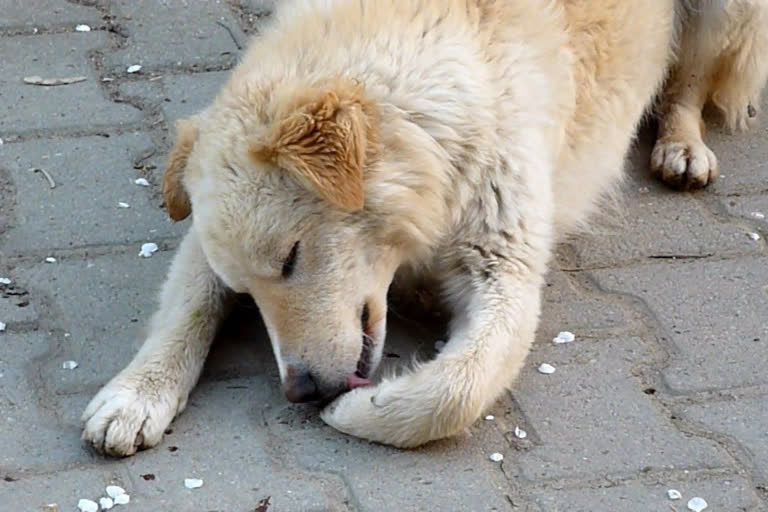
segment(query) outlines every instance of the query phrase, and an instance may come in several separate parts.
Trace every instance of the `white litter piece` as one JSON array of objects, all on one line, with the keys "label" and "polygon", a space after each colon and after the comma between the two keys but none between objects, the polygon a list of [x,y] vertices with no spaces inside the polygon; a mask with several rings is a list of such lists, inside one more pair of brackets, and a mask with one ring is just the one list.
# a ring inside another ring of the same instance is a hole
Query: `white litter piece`
[{"label": "white litter piece", "polygon": [[504,458],[502,454],[497,452],[493,453],[489,456],[489,458],[490,460],[494,462],[501,462],[503,459]]},{"label": "white litter piece", "polygon": [[87,80],[87,76],[77,76],[54,78],[45,78],[35,75],[34,76],[23,77],[23,82],[30,85],[47,86],[53,86],[68,85],[81,82]]},{"label": "white litter piece", "polygon": [[687,504],[688,509],[694,512],[700,512],[706,509],[708,506],[707,502],[703,498],[699,497],[694,497],[689,500]]},{"label": "white litter piece", "polygon": [[678,490],[674,489],[670,489],[667,491],[667,495],[670,500],[678,500],[682,498],[681,494]]},{"label": "white litter piece", "polygon": [[755,211],[750,213],[750,216],[756,219],[761,219],[759,220],[765,219],[765,214],[761,212]]},{"label": "white litter piece", "polygon": [[114,501],[111,498],[107,497],[104,497],[100,498],[99,503],[101,510],[107,510],[111,509],[114,505]]},{"label": "white litter piece", "polygon": [[118,202],[118,207],[121,208],[130,208],[130,205],[128,203],[122,202]]},{"label": "white litter piece", "polygon": [[89,32],[91,31],[91,27],[89,25],[85,24],[78,24],[75,28],[76,31],[79,32]]},{"label": "white litter piece", "polygon": [[139,72],[142,68],[142,66],[140,65],[131,65],[126,69],[127,73],[134,73]]},{"label": "white litter piece", "polygon": [[147,187],[150,186],[149,182],[144,178],[137,178],[139,179],[135,179],[134,182],[136,185],[143,186]]},{"label": "white litter piece", "polygon": [[649,192],[649,188],[644,186],[639,188],[638,191],[641,194],[646,194]]},{"label": "white litter piece", "polygon": [[435,350],[438,352],[442,351],[445,347],[446,346],[446,342],[441,340],[437,340],[439,341],[435,341],[434,346]]},{"label": "white litter piece", "polygon": [[83,512],[98,512],[99,508],[98,504],[88,499],[80,499],[78,502],[78,509]]},{"label": "white litter piece", "polygon": [[184,481],[184,486],[189,489],[194,489],[202,487],[203,483],[203,479],[186,478]]},{"label": "white litter piece", "polygon": [[0,322],[0,332],[2,332],[6,330],[7,324],[3,322]]},{"label": "white litter piece", "polygon": [[62,368],[68,370],[72,370],[76,369],[79,365],[76,361],[72,360],[67,360],[62,363]]},{"label": "white litter piece", "polygon": [[514,433],[517,438],[521,439],[525,439],[527,436],[527,432],[524,430],[516,426],[515,429]]},{"label": "white litter piece", "polygon": [[57,261],[57,259],[53,257],[46,257],[45,260],[48,263],[56,263]]},{"label": "white litter piece", "polygon": [[105,490],[108,496],[114,500],[119,496],[127,494],[126,492],[122,487],[114,485],[108,485]]},{"label": "white litter piece", "polygon": [[746,234],[751,240],[756,241],[760,240],[761,237],[760,236],[758,233],[750,232]]},{"label": "white litter piece", "polygon": [[1,137],[0,139],[0,145],[1,147],[4,143],[3,139]]},{"label": "white litter piece", "polygon": [[122,494],[114,498],[114,504],[119,505],[125,505],[129,503],[130,501],[130,496],[127,494]]},{"label": "white litter piece", "polygon": [[542,363],[537,369],[539,373],[546,374],[552,374],[557,370],[553,366],[547,363]]},{"label": "white litter piece", "polygon": [[10,278],[6,278],[2,277],[4,278],[0,278],[0,284],[5,285],[10,285],[12,281]]},{"label": "white litter piece", "polygon": [[144,258],[148,258],[152,256],[152,254],[158,250],[157,244],[151,242],[149,243],[144,243],[141,247],[141,249],[138,255]]},{"label": "white litter piece", "polygon": [[575,339],[575,335],[568,331],[563,331],[558,333],[556,337],[551,340],[555,344],[560,344],[573,342]]},{"label": "white litter piece", "polygon": [[483,418],[487,421],[493,421],[495,418],[496,417],[492,415],[488,415]]}]

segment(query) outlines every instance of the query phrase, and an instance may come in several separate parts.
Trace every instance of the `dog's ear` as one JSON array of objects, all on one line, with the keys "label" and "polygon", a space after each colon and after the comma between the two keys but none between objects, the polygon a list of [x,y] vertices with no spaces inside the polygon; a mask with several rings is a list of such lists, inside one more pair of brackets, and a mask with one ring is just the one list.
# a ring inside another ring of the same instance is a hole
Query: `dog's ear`
[{"label": "dog's ear", "polygon": [[363,167],[372,158],[376,144],[375,109],[374,104],[364,98],[361,87],[348,82],[338,81],[327,89],[306,90],[293,98],[286,114],[276,119],[266,138],[251,147],[251,155],[259,161],[271,161],[279,167],[293,173],[302,183],[328,202],[348,211],[360,210],[364,203],[363,180]]},{"label": "dog's ear", "polygon": [[176,122],[176,140],[167,160],[163,181],[163,196],[169,217],[175,221],[184,220],[191,212],[191,205],[188,194],[184,186],[183,181],[189,155],[193,149],[198,137],[198,128],[194,119],[183,119]]}]

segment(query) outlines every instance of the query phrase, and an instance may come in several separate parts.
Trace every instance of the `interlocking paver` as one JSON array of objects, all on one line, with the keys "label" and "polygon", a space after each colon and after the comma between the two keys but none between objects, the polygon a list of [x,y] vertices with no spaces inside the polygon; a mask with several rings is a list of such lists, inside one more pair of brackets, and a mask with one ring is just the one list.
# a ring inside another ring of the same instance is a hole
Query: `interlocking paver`
[{"label": "interlocking paver", "polygon": [[53,26],[69,26],[72,30],[78,24],[89,24],[95,27],[103,21],[100,13],[96,9],[59,0],[37,0],[33,1],[23,0],[8,0],[3,3],[0,13],[0,30],[39,28]]},{"label": "interlocking paver", "polygon": [[668,365],[663,371],[666,383],[676,392],[688,392],[768,383],[768,374],[764,371],[765,359],[754,355],[765,352],[768,345],[768,304],[765,287],[768,282],[768,259],[757,257],[712,262],[664,263],[627,269],[604,270],[595,273],[602,288],[632,294],[644,300],[667,331],[659,335],[668,339],[671,358]]},{"label": "interlocking paver", "polygon": [[[141,116],[138,110],[128,105],[111,103],[99,86],[99,78],[87,56],[88,52],[108,45],[108,35],[103,32],[90,32],[6,37],[0,38],[0,55],[8,56],[13,55],[13,59],[4,59],[3,72],[0,76],[0,137],[8,138],[44,130],[68,130],[77,129],[95,132],[100,130],[109,131],[140,120]],[[24,84],[22,78],[36,75],[47,78],[82,76],[88,77],[86,81],[63,86],[47,87]]]},{"label": "interlocking paver", "polygon": [[128,34],[124,47],[105,58],[107,68],[123,73],[130,65],[143,65],[142,74],[156,68],[183,68],[229,65],[234,63],[238,50],[234,37],[239,41],[246,41],[225,0],[198,1],[194,0],[166,0],[162,2],[151,0],[116,0],[111,3],[120,23],[126,27]]},{"label": "interlocking paver", "polygon": [[[133,163],[144,154],[154,150],[149,137],[140,133],[109,137],[85,137],[74,140],[37,140],[11,145],[4,149],[5,163],[11,171],[19,197],[37,197],[36,201],[20,201],[16,209],[17,224],[0,244],[0,248],[9,253],[32,249],[40,251],[112,243],[137,243],[184,234],[180,226],[171,225],[165,212],[156,207],[160,203],[158,186],[142,187],[133,182],[143,175],[133,167]],[[30,172],[31,168],[45,168],[55,181],[57,187],[52,189],[40,173]],[[128,204],[129,208],[118,207],[119,201]]]}]

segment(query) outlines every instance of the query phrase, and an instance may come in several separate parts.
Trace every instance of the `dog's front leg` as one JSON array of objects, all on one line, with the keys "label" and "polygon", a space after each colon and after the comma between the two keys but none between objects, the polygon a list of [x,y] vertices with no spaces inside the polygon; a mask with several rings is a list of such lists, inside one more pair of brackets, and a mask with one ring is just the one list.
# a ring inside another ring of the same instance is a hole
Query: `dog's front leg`
[{"label": "dog's front leg", "polygon": [[87,407],[82,418],[85,423],[82,438],[100,451],[115,456],[133,455],[139,449],[153,447],[159,443],[165,430],[176,415],[184,409],[188,396],[199,376],[219,323],[225,314],[230,293],[210,269],[193,228],[184,239],[172,264],[169,276],[162,291],[160,308],[153,318],[148,338],[130,364],[99,391]]},{"label": "dog's front leg", "polygon": [[530,243],[517,241],[512,249],[496,242],[484,246],[482,240],[463,244],[455,252],[448,278],[447,295],[455,310],[449,342],[436,359],[418,366],[413,372],[370,387],[356,389],[342,396],[323,411],[322,418],[330,425],[341,431],[366,439],[400,447],[414,447],[432,440],[448,437],[460,433],[475,421],[515,379],[530,348],[538,322],[542,277],[549,250],[546,235],[543,241]]}]

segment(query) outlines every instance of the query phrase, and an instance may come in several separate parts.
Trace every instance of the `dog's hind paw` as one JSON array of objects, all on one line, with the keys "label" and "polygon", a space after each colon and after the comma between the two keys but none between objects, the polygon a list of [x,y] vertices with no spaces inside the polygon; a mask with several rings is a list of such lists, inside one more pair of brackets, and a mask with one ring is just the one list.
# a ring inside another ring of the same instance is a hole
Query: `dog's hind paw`
[{"label": "dog's hind paw", "polygon": [[92,445],[99,452],[118,457],[133,455],[139,449],[151,448],[160,442],[165,430],[181,407],[179,398],[169,390],[158,390],[141,379],[126,377],[119,375],[100,390],[87,407],[81,419],[85,424],[81,439]]},{"label": "dog's hind paw", "polygon": [[681,140],[666,138],[657,140],[651,156],[651,166],[653,173],[669,186],[683,190],[695,189],[704,187],[715,180],[718,175],[718,165],[716,155],[700,140]]}]

